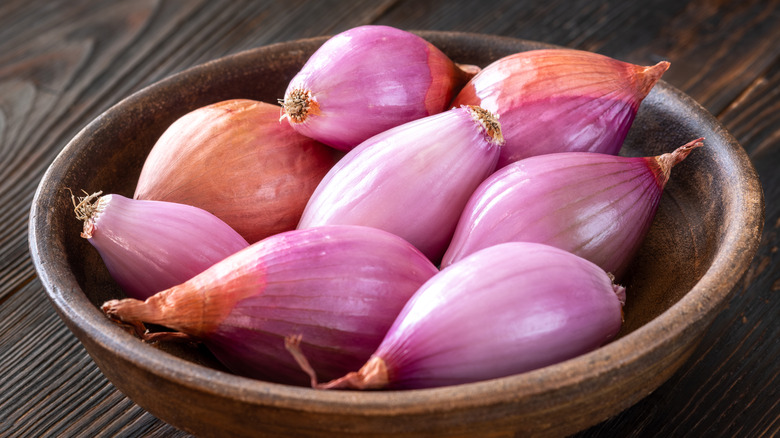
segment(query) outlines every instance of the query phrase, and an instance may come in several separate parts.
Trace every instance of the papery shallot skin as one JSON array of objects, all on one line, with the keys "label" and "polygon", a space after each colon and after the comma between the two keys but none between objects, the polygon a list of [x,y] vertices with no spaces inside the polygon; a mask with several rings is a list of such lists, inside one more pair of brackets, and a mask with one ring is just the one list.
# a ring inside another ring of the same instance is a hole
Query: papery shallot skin
[{"label": "papery shallot skin", "polygon": [[642,243],[656,214],[663,190],[669,179],[672,167],[687,157],[693,149],[702,145],[701,139],[696,139],[670,153],[654,157],[627,157],[585,152],[556,153],[531,157],[514,162],[495,172],[477,188],[465,207],[449,246],[442,260],[442,267],[452,264],[472,253],[495,244],[511,241],[524,241],[548,244],[576,254],[591,261],[621,279],[636,252]]},{"label": "papery shallot skin", "polygon": [[200,208],[171,202],[134,200],[117,194],[108,194],[97,198],[93,197],[80,204],[85,215],[82,235],[99,253],[111,276],[130,298],[145,299],[158,292],[186,281],[228,256],[249,246],[248,242],[220,219]]},{"label": "papery shallot skin", "polygon": [[440,50],[422,38],[410,32],[388,26],[367,25],[356,27],[333,36],[318,49],[289,83],[283,100],[284,116],[297,131],[335,148],[347,151],[374,135],[401,124],[447,110],[453,98],[472,75],[457,66]]},{"label": "papery shallot skin", "polygon": [[506,141],[497,168],[526,157],[550,153],[575,151],[618,154],[642,101],[669,66],[667,61],[646,67],[623,62],[597,53],[571,49],[542,49],[516,53],[500,59],[485,67],[466,84],[454,100],[453,105],[478,105],[498,115]]},{"label": "papery shallot skin", "polygon": [[526,372],[573,358],[602,346],[616,336],[622,325],[622,309],[625,299],[625,288],[613,284],[610,276],[596,265],[563,250],[536,243],[512,242],[486,248],[442,270],[423,285],[408,302],[371,358],[360,371],[316,386],[323,389],[398,389],[427,388],[469,383]]},{"label": "papery shallot skin", "polygon": [[[447,246],[462,210],[471,194],[482,181],[494,171],[501,143],[500,128],[489,115],[481,113],[479,108],[461,107],[405,124],[376,135],[346,154],[327,174],[312,195],[301,217],[298,229],[331,224],[350,224],[376,227],[397,234],[412,243],[432,260],[438,262]],[[486,123],[478,119],[479,115],[486,116]]]},{"label": "papery shallot skin", "polygon": [[225,366],[237,374],[274,382],[305,385],[310,382],[285,349],[284,338],[290,335],[302,335],[304,351],[324,377],[334,378],[360,366],[377,347],[398,313],[415,291],[439,270],[412,245],[395,235],[369,227],[347,226],[330,226],[280,233],[258,242],[218,263],[187,282],[157,294],[144,302],[131,300],[109,301],[102,308],[110,317],[127,323],[140,322],[159,324],[201,340]]},{"label": "papery shallot skin", "polygon": [[189,204],[209,211],[227,223],[251,243],[279,232],[294,229],[309,197],[322,178],[337,160],[336,151],[296,132],[286,123],[278,123],[280,106],[248,99],[230,99],[199,108],[177,119],[160,137],[146,158],[134,195],[135,199],[157,200]]}]

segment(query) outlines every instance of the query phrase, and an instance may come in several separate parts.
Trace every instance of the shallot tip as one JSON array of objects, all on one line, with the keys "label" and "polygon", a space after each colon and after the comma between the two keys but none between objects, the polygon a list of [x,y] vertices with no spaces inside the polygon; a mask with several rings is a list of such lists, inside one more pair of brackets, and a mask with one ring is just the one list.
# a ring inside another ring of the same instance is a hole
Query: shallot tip
[{"label": "shallot tip", "polygon": [[176,342],[181,342],[185,343],[196,344],[200,342],[197,338],[186,333],[173,331],[157,332],[151,332],[147,329],[141,338],[144,342],[151,343],[156,343],[161,341]]},{"label": "shallot tip", "polygon": [[343,389],[366,390],[374,390],[386,388],[389,382],[389,378],[388,374],[386,361],[380,357],[373,356],[356,372],[350,372],[344,376],[322,384],[317,385],[316,389]]},{"label": "shallot tip", "polygon": [[[101,309],[106,316],[113,321],[125,323],[131,321],[126,321],[123,317],[123,313],[121,309],[127,304],[127,300],[112,299],[103,303],[101,306]],[[138,301],[137,299],[132,301]]]},{"label": "shallot tip", "polygon": [[386,387],[389,381],[385,361],[379,357],[373,356],[356,372],[350,372],[339,378],[323,383],[318,383],[316,373],[303,352],[300,350],[300,344],[302,339],[302,335],[291,335],[284,338],[285,347],[301,368],[310,378],[311,387],[315,389],[350,389],[361,390],[380,389]]},{"label": "shallot tip", "polygon": [[641,73],[641,84],[638,89],[642,96],[646,96],[656,84],[663,74],[667,71],[670,66],[670,62],[666,61],[661,61],[656,64],[644,68]]},{"label": "shallot tip", "polygon": [[481,67],[477,65],[467,64],[455,63],[455,65],[466,78],[469,79],[473,77],[481,71]]},{"label": "shallot tip", "polygon": [[160,307],[154,304],[160,299],[160,294],[156,294],[146,300],[140,300],[132,298],[127,298],[119,300],[115,299],[104,302],[101,309],[108,318],[114,321],[127,324],[139,324],[144,321],[152,323],[156,323],[163,320],[162,316],[164,312]]},{"label": "shallot tip", "polygon": [[663,154],[655,158],[661,171],[664,184],[669,178],[671,173],[671,169],[688,157],[689,154],[695,149],[704,146],[704,137],[700,137],[687,143],[684,145],[679,147],[672,152]]},{"label": "shallot tip", "polygon": [[300,349],[300,344],[303,336],[299,334],[297,335],[290,335],[284,338],[285,347],[295,360],[296,362],[301,368],[310,378],[310,383],[312,388],[316,388],[318,385],[318,381],[316,373],[306,357]]},{"label": "shallot tip", "polygon": [[101,309],[106,316],[113,322],[122,327],[127,329],[133,334],[142,339],[145,337],[148,331],[143,323],[139,321],[124,321],[117,312],[116,309],[121,300],[114,299],[105,302],[101,307]]},{"label": "shallot tip", "polygon": [[197,338],[189,334],[175,331],[151,332],[147,329],[141,319],[134,316],[134,309],[144,309],[146,302],[134,299],[122,299],[124,300],[113,299],[103,303],[101,309],[110,320],[127,329],[136,336],[145,342],[152,343],[163,341],[190,342],[198,342]]},{"label": "shallot tip", "polygon": [[674,165],[680,162],[688,156],[693,149],[704,146],[703,142],[705,139],[704,137],[700,137],[678,148],[674,151],[671,154],[674,159]]}]

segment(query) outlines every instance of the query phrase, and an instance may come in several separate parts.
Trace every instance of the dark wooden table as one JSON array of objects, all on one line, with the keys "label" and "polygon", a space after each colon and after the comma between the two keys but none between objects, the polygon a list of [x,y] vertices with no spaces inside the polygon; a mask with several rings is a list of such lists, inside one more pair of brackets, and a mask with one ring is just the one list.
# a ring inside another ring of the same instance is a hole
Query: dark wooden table
[{"label": "dark wooden table", "polygon": [[437,0],[329,1],[83,0],[3,0],[0,4],[0,344],[0,436],[187,436],[138,407],[109,383],[51,307],[28,256],[27,225],[30,202],[43,172],[71,137],[109,106],[150,83],[199,63],[269,43],[336,33],[361,24],[384,24],[406,29],[452,30],[509,36],[593,51],[642,65],[666,59],[673,65],[663,79],[687,93],[713,113],[742,144],[758,169],[766,197],[766,224],[762,242],[751,267],[737,285],[729,305],[715,321],[692,358],[665,384],[630,409],[577,435],[583,437],[619,437],[632,436],[751,437],[780,435],[780,253],[780,2],[776,0],[505,0],[499,1]]}]

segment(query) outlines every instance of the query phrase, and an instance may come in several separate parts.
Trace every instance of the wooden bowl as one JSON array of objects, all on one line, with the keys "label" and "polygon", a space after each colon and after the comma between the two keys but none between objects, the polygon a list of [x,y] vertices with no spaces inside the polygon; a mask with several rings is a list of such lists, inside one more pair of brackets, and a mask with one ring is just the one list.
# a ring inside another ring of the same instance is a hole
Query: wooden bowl
[{"label": "wooden bowl", "polygon": [[[180,429],[203,436],[538,436],[562,436],[587,428],[634,404],[667,380],[690,355],[755,255],[763,225],[763,197],[758,178],[745,152],[713,116],[690,98],[661,80],[644,101],[622,152],[627,155],[658,155],[703,135],[706,144],[674,169],[651,230],[625,281],[629,295],[625,326],[618,339],[593,352],[559,364],[518,375],[482,382],[434,389],[401,391],[324,391],[258,381],[229,374],[202,348],[179,345],[147,345],[108,320],[97,307],[106,300],[124,296],[89,243],[79,236],[81,223],[74,218],[68,189],[132,195],[145,158],[160,134],[177,118],[201,106],[226,99],[243,97],[272,102],[283,95],[288,81],[326,38],[315,38],[257,48],[200,65],[149,86],[118,103],[84,128],[63,150],[43,177],[32,204],[29,244],[37,272],[59,314],[111,382],[144,409]],[[548,46],[528,41],[481,35],[443,32],[419,32],[458,62],[484,66],[503,55]]]}]

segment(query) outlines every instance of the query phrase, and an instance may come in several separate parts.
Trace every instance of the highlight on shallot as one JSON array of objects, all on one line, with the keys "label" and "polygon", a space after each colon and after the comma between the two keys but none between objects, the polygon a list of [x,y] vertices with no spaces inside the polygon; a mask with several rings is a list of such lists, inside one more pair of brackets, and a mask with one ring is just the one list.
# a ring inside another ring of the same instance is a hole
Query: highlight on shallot
[{"label": "highlight on shallot", "polygon": [[248,242],[220,219],[200,208],[171,202],[134,200],[117,194],[105,194],[97,192],[78,199],[72,195],[76,217],[84,222],[81,235],[98,251],[110,275],[130,298],[145,299],[158,292],[188,280],[224,258],[248,246]]},{"label": "highlight on shallot", "polygon": [[387,26],[366,25],[352,28],[328,39],[310,58],[289,83],[284,95],[282,118],[288,121],[298,132],[341,150],[348,151],[370,137],[398,125],[447,110],[453,98],[475,71],[473,67],[461,68],[435,46],[413,33]]},{"label": "highlight on shallot", "polygon": [[298,133],[289,126],[278,122],[279,105],[247,99],[231,99],[199,108],[179,118],[162,134],[146,158],[134,195],[134,199],[157,200],[189,204],[209,211],[224,221],[251,243],[279,232],[294,229],[309,197],[322,178],[338,159],[332,149]]},{"label": "highlight on shallot", "polygon": [[399,235],[414,245],[435,262],[439,261],[452,235],[462,210],[471,194],[483,180],[494,171],[500,148],[503,141],[500,124],[492,114],[478,107],[463,106],[398,126],[373,137],[346,154],[328,173],[314,192],[304,210],[298,228],[305,228],[330,224],[350,224],[376,227]]},{"label": "highlight on shallot", "polygon": [[[402,308],[416,290],[439,271],[422,253],[398,236],[374,228],[353,226],[328,226],[280,233],[260,241],[224,259],[188,281],[160,292],[143,301],[133,299],[113,300],[103,304],[102,309],[111,318],[136,327],[143,339],[190,338],[201,342],[229,369],[237,374],[270,381],[293,384],[308,384],[293,358],[285,351],[283,338],[289,333],[301,333],[305,338],[302,349],[324,376],[337,377],[363,363],[376,348]],[[159,324],[176,332],[144,333],[143,323]]]},{"label": "highlight on shallot", "polygon": [[484,68],[466,84],[454,100],[453,105],[479,105],[500,117],[506,141],[499,160],[498,169],[518,159],[549,153],[574,151],[606,153],[616,155],[619,151],[641,103],[670,65],[666,60],[651,66],[634,65],[592,52],[570,49],[543,49],[516,53],[497,60]]},{"label": "highlight on shallot", "polygon": [[517,374],[560,362],[594,350],[613,339],[621,328],[625,289],[613,283],[609,275],[593,263],[560,249],[536,243],[510,242],[483,249],[442,270],[423,285],[407,303],[377,349],[360,369],[328,382],[319,383],[321,374],[315,362],[308,361],[307,354],[299,348],[299,342],[306,342],[306,335],[293,332],[286,338],[286,346],[310,378],[312,387],[323,389],[395,389],[426,388],[467,383]]},{"label": "highlight on shallot", "polygon": [[648,231],[657,211],[663,190],[669,179],[672,168],[686,158],[694,149],[703,145],[702,138],[698,138],[668,153],[652,157],[627,157],[585,152],[555,153],[531,157],[511,163],[490,176],[475,191],[464,209],[452,239],[442,261],[442,267],[452,264],[472,253],[495,244],[511,241],[522,241],[544,243],[569,251],[595,263],[605,270],[621,278]]}]

